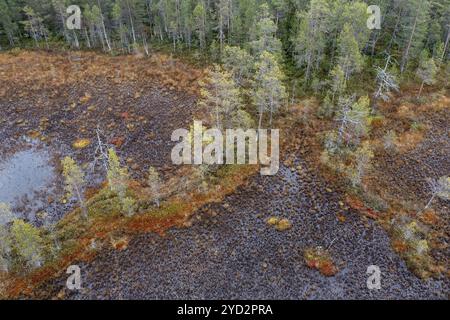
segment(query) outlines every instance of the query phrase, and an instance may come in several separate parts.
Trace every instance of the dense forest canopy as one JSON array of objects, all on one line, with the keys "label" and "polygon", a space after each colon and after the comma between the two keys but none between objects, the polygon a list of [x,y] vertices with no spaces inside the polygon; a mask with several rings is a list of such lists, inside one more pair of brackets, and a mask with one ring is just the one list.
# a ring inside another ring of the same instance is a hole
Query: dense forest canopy
[{"label": "dense forest canopy", "polygon": [[[302,72],[304,80],[309,83],[318,75],[334,70],[335,74],[342,71],[346,82],[355,73],[360,72],[366,64],[366,57],[384,59],[390,58],[387,64],[395,65],[401,72],[417,68],[423,53],[440,61],[448,56],[450,24],[450,0],[373,0],[369,1],[331,0],[76,0],[0,0],[0,48],[32,45],[45,48],[52,41],[63,40],[73,48],[100,48],[105,51],[133,52],[140,49],[148,53],[152,45],[164,43],[173,45],[173,50],[200,49],[218,60],[226,46],[239,46],[245,48],[254,56],[265,50],[282,57]],[[69,30],[65,21],[71,14],[66,11],[70,5],[78,5],[81,9],[81,29]],[[368,5],[378,5],[381,10],[381,29],[371,29],[367,27]]]}]

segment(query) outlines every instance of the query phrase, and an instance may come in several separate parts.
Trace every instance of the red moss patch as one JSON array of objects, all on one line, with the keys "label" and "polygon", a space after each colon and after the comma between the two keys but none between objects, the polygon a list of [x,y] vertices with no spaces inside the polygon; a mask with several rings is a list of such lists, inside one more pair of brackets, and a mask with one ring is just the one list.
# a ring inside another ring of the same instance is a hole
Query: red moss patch
[{"label": "red moss patch", "polygon": [[328,251],[323,248],[319,246],[318,247],[306,249],[304,253],[304,257],[306,265],[310,268],[318,270],[321,273],[326,276],[334,276],[338,271],[337,267],[335,266],[333,261]]}]

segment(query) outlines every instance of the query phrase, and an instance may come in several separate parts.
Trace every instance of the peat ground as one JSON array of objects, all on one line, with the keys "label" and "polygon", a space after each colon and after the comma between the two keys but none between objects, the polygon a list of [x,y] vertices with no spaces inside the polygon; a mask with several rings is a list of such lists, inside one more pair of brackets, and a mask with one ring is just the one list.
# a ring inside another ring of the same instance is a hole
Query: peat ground
[{"label": "peat ground", "polygon": [[[388,234],[377,222],[367,218],[345,204],[345,192],[323,177],[314,158],[307,154],[308,146],[299,143],[295,151],[282,155],[284,163],[275,177],[254,176],[249,183],[227,197],[223,202],[205,206],[194,214],[185,228],[171,228],[164,237],[151,232],[133,237],[126,247],[118,251],[107,245],[92,262],[73,261],[82,267],[83,288],[79,293],[65,290],[66,274],[48,281],[34,291],[32,297],[77,299],[212,298],[294,299],[375,298],[385,299],[404,298],[448,298],[449,282],[445,275],[437,279],[421,280],[407,269],[404,261],[392,250]],[[0,138],[4,141],[0,153],[5,156],[27,148],[21,141],[26,137],[39,140],[55,156],[54,169],[59,171],[57,159],[69,154],[88,169],[92,188],[98,188],[105,177],[99,162],[94,166],[97,127],[105,144],[114,145],[136,179],[142,180],[150,164],[162,172],[164,178],[177,175],[177,170],[170,166],[170,133],[177,128],[187,128],[195,115],[196,80],[203,74],[169,58],[156,56],[150,59],[123,57],[110,58],[87,53],[66,56],[19,52],[18,56],[2,55],[2,67],[0,71]],[[306,265],[303,254],[305,249],[317,246],[327,248],[338,270],[336,276],[326,277]],[[46,200],[55,207],[53,216],[57,219],[73,208],[74,204],[65,200],[57,190]],[[378,265],[382,272],[382,290],[367,290],[368,265]],[[434,157],[439,163],[424,162],[424,166],[435,165],[439,168],[435,175],[446,174],[449,153],[444,148]],[[430,143],[427,148],[434,148],[446,141],[445,127],[449,123],[443,118],[444,131],[430,131]],[[269,217],[287,218],[293,227],[280,232],[266,223]],[[387,162],[383,171],[395,176],[395,168]],[[81,149],[73,147],[81,138],[90,143]],[[61,179],[54,185],[61,190]],[[398,170],[404,168],[400,160]],[[294,130],[291,135],[301,134]]]}]

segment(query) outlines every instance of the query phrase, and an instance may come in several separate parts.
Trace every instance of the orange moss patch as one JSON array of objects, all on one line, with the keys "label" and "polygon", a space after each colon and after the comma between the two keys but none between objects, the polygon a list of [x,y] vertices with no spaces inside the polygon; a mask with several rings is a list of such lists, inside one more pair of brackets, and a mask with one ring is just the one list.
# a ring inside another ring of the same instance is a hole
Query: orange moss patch
[{"label": "orange moss patch", "polygon": [[110,241],[111,244],[113,248],[119,251],[123,251],[123,250],[127,249],[130,239],[126,236],[125,236],[118,239],[111,238]]},{"label": "orange moss patch", "polygon": [[418,109],[421,112],[432,112],[445,110],[450,108],[450,97],[446,96],[447,95],[440,94],[437,98],[437,99],[428,104],[420,105]]},{"label": "orange moss patch", "polygon": [[356,197],[354,196],[347,195],[345,199],[346,203],[353,209],[358,210],[359,212],[372,219],[376,219],[380,217],[380,214],[376,211],[372,209],[365,206],[363,202]]},{"label": "orange moss patch", "polygon": [[397,148],[400,152],[406,152],[415,149],[417,145],[423,141],[424,137],[424,131],[420,130],[410,130],[398,136],[396,140],[395,144]]},{"label": "orange moss patch", "polygon": [[438,215],[437,215],[433,209],[427,209],[425,212],[424,211],[420,217],[420,220],[426,224],[431,225],[436,225],[438,224],[440,220]]},{"label": "orange moss patch", "polygon": [[392,248],[393,248],[395,252],[399,253],[403,253],[407,252],[408,248],[408,245],[403,241],[399,240],[396,240],[392,241]]},{"label": "orange moss patch", "polygon": [[[22,51],[15,55],[0,53],[0,64],[2,68],[0,75],[0,83],[7,82],[8,86],[0,86],[0,96],[6,96],[8,88],[27,88],[20,91],[19,95],[30,96],[43,87],[51,87],[53,92],[57,92],[59,88],[69,85],[76,85],[88,78],[97,77],[105,78],[113,83],[121,83],[127,81],[153,81],[174,91],[185,92],[195,94],[199,93],[198,79],[204,76],[204,70],[196,69],[180,60],[168,55],[154,53],[151,57],[141,58],[132,55],[112,57],[108,55],[91,52],[81,52],[53,53],[33,51]],[[84,104],[90,101],[91,95],[87,92],[79,101]],[[28,67],[32,65],[32,70]]]},{"label": "orange moss patch", "polygon": [[95,188],[89,187],[90,188],[86,188],[85,195],[85,199],[89,199],[93,197],[93,196],[99,192],[99,188]]},{"label": "orange moss patch", "polygon": [[409,120],[414,119],[415,115],[414,109],[413,111],[414,106],[410,104],[403,104],[397,109],[396,116],[401,119],[407,119]]}]

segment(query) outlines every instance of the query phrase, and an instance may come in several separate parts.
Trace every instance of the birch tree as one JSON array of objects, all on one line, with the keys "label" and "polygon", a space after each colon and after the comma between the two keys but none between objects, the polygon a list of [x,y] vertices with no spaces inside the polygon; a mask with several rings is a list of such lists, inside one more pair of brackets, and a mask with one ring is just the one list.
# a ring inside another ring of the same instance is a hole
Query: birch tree
[{"label": "birch tree", "polygon": [[48,31],[43,22],[44,19],[29,6],[24,6],[23,10],[28,20],[22,21],[25,29],[28,33],[33,39],[35,44],[38,48],[40,39],[44,39],[48,49]]}]

